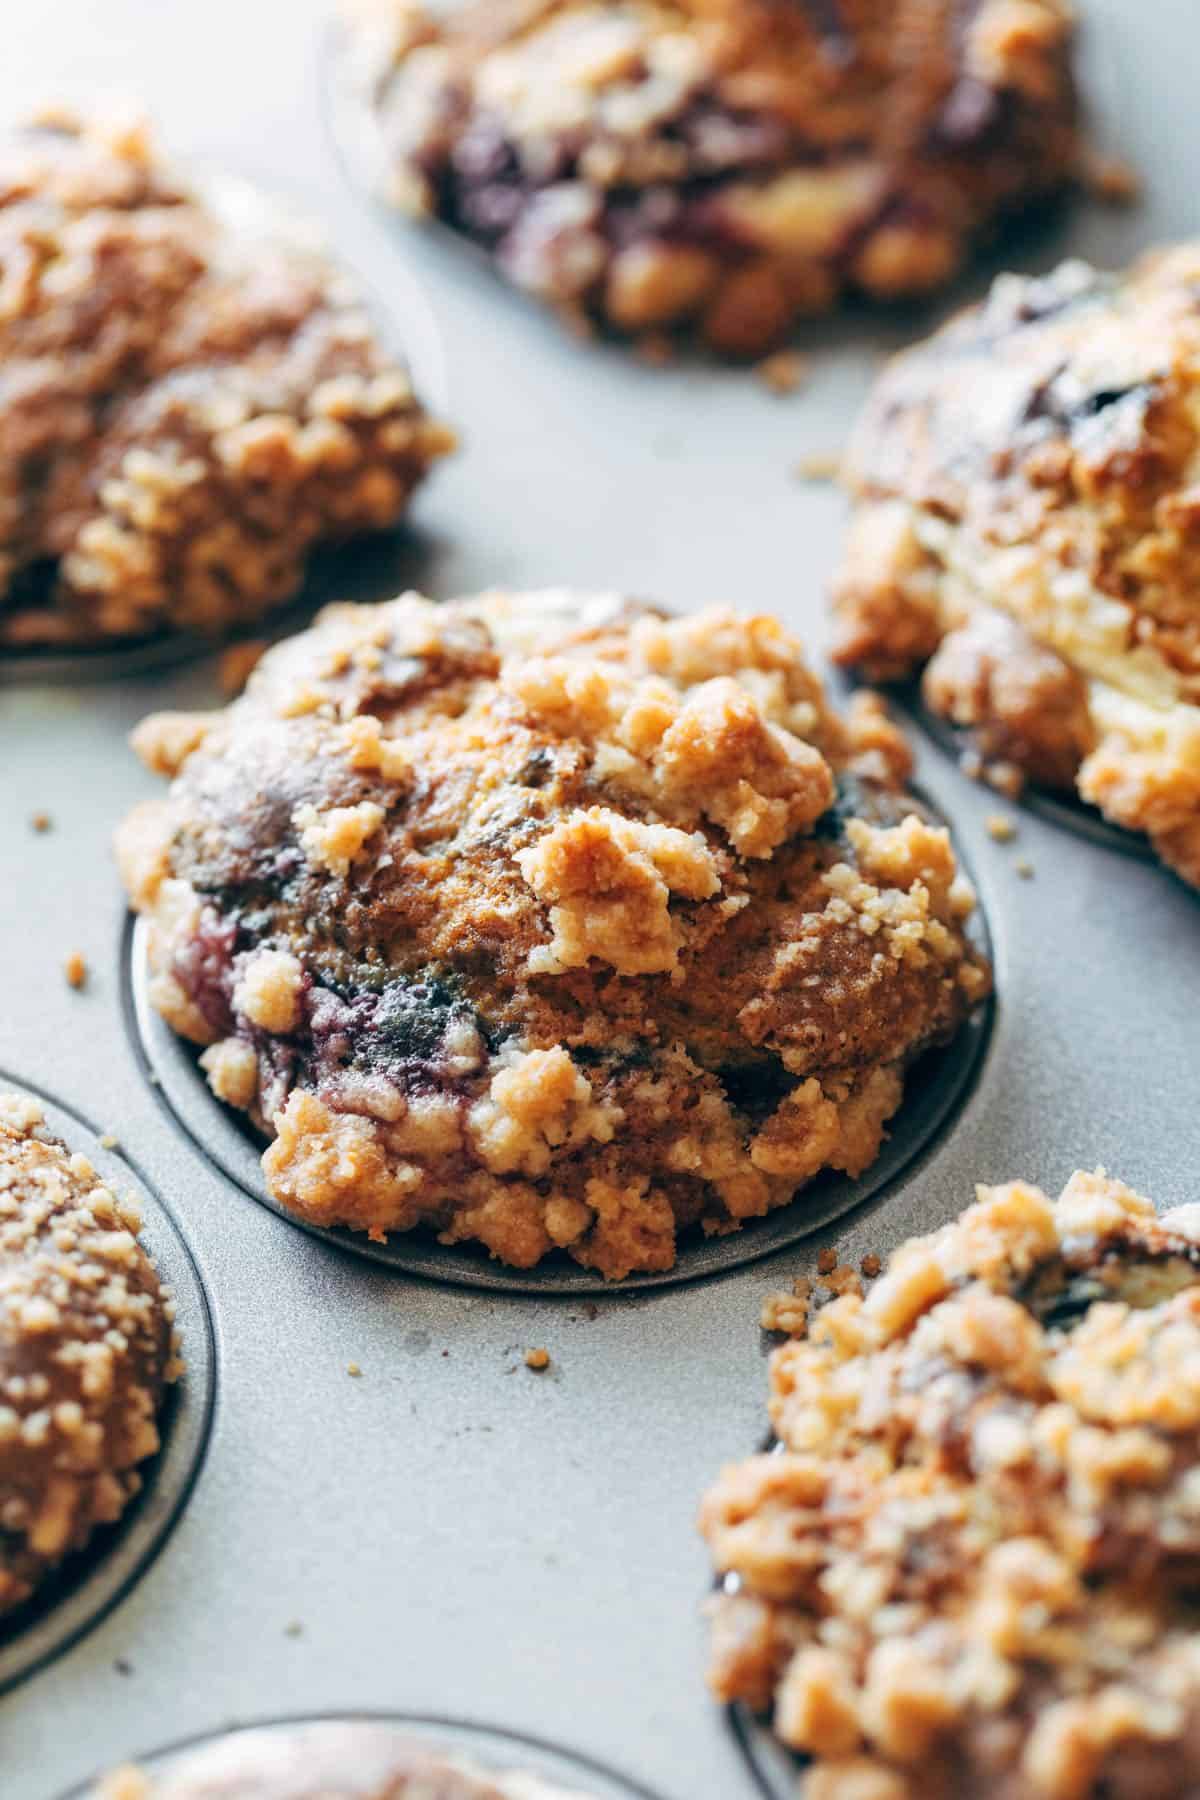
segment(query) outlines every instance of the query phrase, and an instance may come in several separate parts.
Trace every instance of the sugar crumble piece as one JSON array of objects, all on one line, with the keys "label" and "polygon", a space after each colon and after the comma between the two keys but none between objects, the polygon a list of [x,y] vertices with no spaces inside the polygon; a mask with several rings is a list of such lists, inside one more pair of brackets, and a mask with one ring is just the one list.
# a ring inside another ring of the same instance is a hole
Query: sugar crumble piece
[{"label": "sugar crumble piece", "polygon": [[815,484],[834,484],[840,480],[843,462],[842,452],[812,452],[801,456],[794,466],[794,477],[801,482]]},{"label": "sugar crumble piece", "polygon": [[347,1375],[357,1378],[362,1376],[363,1372],[361,1367],[357,1362],[351,1361],[347,1366]]},{"label": "sugar crumble piece", "polygon": [[997,813],[989,813],[985,822],[988,833],[993,840],[1000,843],[1011,842],[1017,835],[1017,825],[1008,815]]},{"label": "sugar crumble piece", "polygon": [[762,384],[775,395],[786,396],[798,391],[805,383],[808,378],[811,366],[808,358],[793,350],[784,349],[768,356],[755,366],[755,372]]},{"label": "sugar crumble piece", "polygon": [[52,827],[51,815],[44,811],[38,811],[31,816],[30,823],[31,828],[35,833],[44,834],[50,831]]},{"label": "sugar crumble piece", "polygon": [[869,1279],[874,1279],[880,1272],[882,1265],[880,1257],[875,1253],[867,1253],[861,1258],[860,1267],[863,1276]]},{"label": "sugar crumble piece", "polygon": [[542,1372],[549,1367],[551,1359],[548,1350],[543,1347],[530,1348],[525,1354],[524,1361],[527,1367],[536,1372]]},{"label": "sugar crumble piece", "polygon": [[838,1262],[836,1250],[830,1246],[819,1251],[817,1262],[818,1274],[827,1275],[833,1272]]},{"label": "sugar crumble piece", "polygon": [[64,972],[67,983],[73,990],[80,990],[86,985],[89,974],[87,962],[81,952],[73,951],[68,956],[64,964]]},{"label": "sugar crumble piece", "polygon": [[105,1132],[98,1140],[102,1148],[109,1150],[115,1150],[119,1144],[119,1140],[117,1136],[110,1132]]}]

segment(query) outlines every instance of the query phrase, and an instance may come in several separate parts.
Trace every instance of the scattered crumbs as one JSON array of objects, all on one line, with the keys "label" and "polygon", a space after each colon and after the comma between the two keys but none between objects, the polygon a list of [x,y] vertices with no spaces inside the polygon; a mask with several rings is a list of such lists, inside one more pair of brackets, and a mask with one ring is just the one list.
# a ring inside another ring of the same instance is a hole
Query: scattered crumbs
[{"label": "scattered crumbs", "polygon": [[830,1274],[836,1268],[838,1260],[836,1251],[832,1246],[820,1250],[817,1260],[817,1269],[819,1274],[824,1275]]},{"label": "scattered crumbs", "polygon": [[880,1272],[882,1266],[880,1257],[874,1253],[867,1253],[861,1259],[860,1266],[863,1276],[869,1279],[875,1278]]},{"label": "scattered crumbs", "polygon": [[1014,821],[1006,815],[998,813],[990,813],[985,820],[986,828],[990,836],[996,841],[1002,843],[1011,841],[1017,834],[1017,827]]},{"label": "scattered crumbs", "polygon": [[133,1666],[129,1661],[123,1658],[115,1658],[113,1665],[115,1672],[124,1677],[129,1677],[134,1673]]},{"label": "scattered crumbs", "polygon": [[268,647],[265,640],[255,639],[233,644],[220,655],[217,670],[218,684],[225,695],[232,697],[241,693],[250,675]]},{"label": "scattered crumbs", "polygon": [[303,1623],[298,1620],[292,1620],[287,1623],[284,1628],[284,1635],[290,1638],[298,1638],[303,1635],[304,1629]]},{"label": "scattered crumbs", "polygon": [[99,1142],[101,1147],[107,1150],[114,1150],[118,1147],[119,1141],[116,1135],[110,1132],[105,1132],[99,1138]]},{"label": "scattered crumbs", "polygon": [[862,1293],[862,1283],[859,1273],[848,1264],[839,1264],[822,1277],[823,1285],[833,1294]]},{"label": "scattered crumbs", "polygon": [[[808,1292],[793,1291],[792,1293],[777,1292],[769,1294],[764,1300],[760,1317],[761,1328],[765,1331],[796,1336],[802,1334],[806,1328],[810,1302]],[[796,1283],[795,1290],[799,1289],[800,1284]]]},{"label": "scattered crumbs", "polygon": [[652,367],[662,367],[668,364],[674,359],[675,350],[671,338],[662,333],[646,333],[639,337],[634,344],[634,353],[638,360]]},{"label": "scattered crumbs", "polygon": [[64,974],[69,986],[77,990],[82,989],[88,980],[88,966],[82,954],[78,951],[74,951],[68,955],[64,965]]},{"label": "scattered crumbs", "polygon": [[810,366],[809,360],[795,350],[781,350],[759,362],[755,367],[755,373],[766,388],[773,393],[782,396],[796,392],[808,378]]},{"label": "scattered crumbs", "polygon": [[1014,869],[1017,875],[1023,879],[1031,879],[1034,874],[1034,865],[1026,859],[1019,859],[1014,864]]},{"label": "scattered crumbs", "polygon": [[1086,185],[1093,196],[1104,203],[1119,206],[1131,205],[1141,197],[1142,182],[1135,168],[1125,159],[1101,152],[1096,152],[1088,158],[1084,173]]},{"label": "scattered crumbs", "polygon": [[814,452],[801,457],[794,467],[794,476],[801,481],[815,483],[836,483],[840,476],[842,464],[842,453],[824,452]]},{"label": "scattered crumbs", "polygon": [[347,1366],[347,1374],[352,1377],[361,1377],[363,1372],[359,1364],[352,1361]]},{"label": "scattered crumbs", "polygon": [[525,1364],[529,1369],[540,1372],[548,1368],[551,1360],[548,1350],[542,1347],[535,1347],[527,1351],[524,1358]]},{"label": "scattered crumbs", "polygon": [[51,829],[52,823],[51,816],[42,810],[31,815],[30,824],[33,831],[39,833],[46,833]]}]

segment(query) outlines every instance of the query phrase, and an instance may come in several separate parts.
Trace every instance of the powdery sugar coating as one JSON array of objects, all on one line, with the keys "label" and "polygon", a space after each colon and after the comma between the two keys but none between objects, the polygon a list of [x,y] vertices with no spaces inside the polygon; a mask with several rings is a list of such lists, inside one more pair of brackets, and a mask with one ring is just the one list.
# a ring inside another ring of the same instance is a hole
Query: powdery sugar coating
[{"label": "powdery sugar coating", "polygon": [[681,1229],[728,1232],[784,1203],[824,1167],[860,1174],[874,1160],[912,1057],[951,1036],[990,979],[963,931],[974,901],[947,840],[904,795],[908,747],[871,696],[839,721],[795,641],[773,620],[715,610],[675,621],[618,599],[550,593],[433,605],[411,595],[379,608],[330,608],[311,631],[266,655],[238,702],[209,718],[155,717],[139,728],[135,743],[154,768],[180,770],[169,797],[137,809],[120,833],[118,854],[132,902],[148,921],[153,1001],[175,1029],[200,1044],[211,1087],[275,1137],[263,1160],[271,1194],[309,1221],[385,1234],[427,1224],[448,1244],[476,1239],[502,1260],[526,1268],[557,1248],[611,1278],[672,1266]]},{"label": "powdery sugar coating", "polygon": [[95,1527],[116,1520],[141,1485],[136,1467],[160,1448],[156,1419],[165,1385],[177,1375],[171,1302],[136,1237],[140,1222],[132,1203],[117,1200],[82,1154],[72,1154],[45,1130],[40,1107],[29,1100],[0,1095],[0,1615],[23,1603],[64,1556],[85,1546]]},{"label": "powdery sugar coating", "polygon": [[777,1734],[816,1761],[803,1786],[806,1800],[943,1800],[966,1794],[1030,1800],[1165,1800],[1200,1790],[1200,1210],[1190,1206],[1156,1220],[1151,1204],[1104,1174],[1075,1174],[1056,1204],[1022,1182],[986,1189],[956,1223],[898,1249],[871,1292],[833,1299],[772,1356],[770,1415],[782,1449],[726,1469],[704,1502],[700,1521],[719,1573],[739,1578],[715,1603],[711,1681],[718,1695],[772,1713]]},{"label": "powdery sugar coating", "polygon": [[440,1752],[404,1734],[403,1730],[380,1724],[327,1722],[299,1726],[266,1728],[237,1732],[185,1757],[171,1772],[157,1777],[128,1766],[101,1781],[93,1800],[587,1800],[583,1795],[553,1787],[534,1775],[490,1773],[449,1752]]},{"label": "powdery sugar coating", "polygon": [[313,546],[394,524],[432,461],[452,446],[451,433],[424,415],[404,371],[381,347],[348,283],[321,255],[226,223],[157,159],[142,127],[54,114],[8,139],[0,149],[0,533],[0,640],[16,644],[136,635],[165,626],[211,632],[256,617],[297,590]]},{"label": "powdery sugar coating", "polygon": [[858,507],[836,597],[838,659],[880,677],[903,675],[926,663],[924,694],[933,710],[972,730],[986,759],[1008,773],[1077,792],[1115,823],[1149,835],[1158,853],[1188,881],[1200,882],[1200,245],[1185,245],[1141,261],[1124,277],[1103,276],[1076,261],[1043,278],[1003,277],[987,301],[893,363],[879,383],[852,445],[846,468]]},{"label": "powdery sugar coating", "polygon": [[510,278],[581,323],[592,319],[634,334],[687,324],[723,352],[756,353],[778,340],[797,316],[826,311],[848,286],[886,299],[936,288],[952,276],[979,230],[1001,213],[1048,195],[1071,178],[1079,156],[1071,65],[1073,16],[1064,0],[976,0],[968,7],[924,0],[633,0],[614,6],[585,0],[488,0],[438,13],[403,0],[346,0],[353,60],[386,139],[392,198],[412,211],[433,214],[487,247]]}]

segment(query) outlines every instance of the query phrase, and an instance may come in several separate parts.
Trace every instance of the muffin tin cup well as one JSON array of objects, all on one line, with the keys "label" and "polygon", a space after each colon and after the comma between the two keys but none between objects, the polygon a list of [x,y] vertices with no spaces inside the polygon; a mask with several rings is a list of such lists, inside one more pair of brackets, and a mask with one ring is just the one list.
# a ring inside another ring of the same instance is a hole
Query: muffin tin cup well
[{"label": "muffin tin cup well", "polygon": [[[222,1104],[211,1093],[198,1062],[199,1050],[173,1032],[149,1002],[145,925],[131,916],[126,921],[122,960],[126,1022],[143,1070],[177,1124],[210,1161],[246,1195],[315,1237],[404,1274],[485,1289],[550,1296],[613,1293],[667,1286],[725,1273],[792,1245],[879,1196],[941,1138],[970,1092],[983,1062],[993,1020],[994,1002],[990,999],[972,1013],[949,1044],[926,1052],[909,1070],[904,1100],[873,1166],[856,1180],[828,1172],[811,1183],[793,1202],[725,1237],[684,1240],[673,1268],[612,1282],[565,1259],[552,1259],[532,1270],[511,1269],[465,1247],[444,1247],[430,1234],[397,1234],[382,1244],[343,1228],[323,1229],[308,1224],[279,1204],[268,1192],[260,1161],[266,1142],[243,1115]],[[981,902],[971,927],[975,942],[990,957],[993,950]]]},{"label": "muffin tin cup well", "polygon": [[114,1607],[161,1550],[188,1501],[203,1462],[215,1402],[215,1347],[210,1311],[199,1271],[175,1220],[121,1147],[105,1148],[94,1129],[81,1116],[21,1081],[0,1072],[0,1090],[25,1094],[41,1102],[48,1126],[74,1150],[82,1151],[117,1191],[134,1190],[144,1220],[141,1236],[174,1300],[185,1371],[167,1391],[160,1420],[161,1450],[142,1470],[143,1487],[116,1524],[98,1529],[84,1549],[70,1557],[22,1608],[0,1621],[0,1694],[63,1652]]},{"label": "muffin tin cup well", "polygon": [[[304,627],[321,605],[340,600],[381,601],[412,583],[422,559],[422,546],[406,515],[394,530],[357,539],[351,545],[314,551],[300,592],[259,617],[212,637],[189,631],[160,630],[136,638],[19,647],[0,643],[0,685],[25,681],[67,685],[131,679],[191,661],[245,639],[279,638]],[[409,371],[416,393],[432,416],[448,420],[450,408],[447,360],[441,331],[426,293],[402,259],[394,256],[387,272],[386,303],[377,278],[367,282],[356,269],[350,272],[379,336]],[[214,212],[233,227],[254,236],[289,243],[302,252],[316,253],[325,247],[319,225],[285,201],[241,177],[195,162],[183,165]]]},{"label": "muffin tin cup well", "polygon": [[[233,1732],[287,1729],[319,1723],[391,1725],[433,1750],[467,1760],[496,1775],[528,1775],[556,1785],[577,1800],[657,1800],[657,1796],[640,1783],[587,1756],[570,1752],[542,1739],[481,1724],[435,1715],[354,1711],[300,1715],[234,1724],[226,1731],[197,1735],[130,1759],[149,1773],[166,1774],[184,1757]],[[61,1800],[92,1800],[95,1782],[103,1771],[98,1771],[61,1796]]]}]

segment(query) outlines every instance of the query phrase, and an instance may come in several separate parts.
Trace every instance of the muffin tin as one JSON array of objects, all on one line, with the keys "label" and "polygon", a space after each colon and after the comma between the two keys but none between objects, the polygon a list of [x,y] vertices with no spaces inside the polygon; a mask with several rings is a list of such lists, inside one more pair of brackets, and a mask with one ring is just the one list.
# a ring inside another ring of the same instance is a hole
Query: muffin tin
[{"label": "muffin tin", "polygon": [[[98,1767],[241,1721],[357,1711],[427,1717],[438,1734],[472,1718],[585,1759],[570,1776],[599,1795],[721,1800],[792,1791],[791,1770],[749,1720],[726,1720],[702,1686],[707,1559],[692,1526],[700,1494],[718,1468],[759,1442],[766,1414],[759,1307],[832,1244],[852,1264],[957,1214],[978,1181],[1024,1175],[1054,1190],[1076,1165],[1105,1164],[1166,1207],[1194,1198],[1200,925],[1197,897],[1160,870],[967,781],[938,741],[918,730],[918,783],[953,826],[980,893],[998,975],[991,1039],[960,1038],[963,1087],[920,1145],[908,1138],[915,1089],[889,1148],[897,1160],[830,1225],[820,1194],[718,1248],[717,1267],[693,1249],[670,1282],[595,1293],[591,1279],[508,1277],[429,1244],[398,1244],[384,1265],[279,1218],[258,1200],[255,1147],[197,1084],[187,1051],[136,1014],[136,965],[107,842],[125,808],[155,788],[123,744],[149,709],[219,704],[215,657],[160,661],[150,645],[118,665],[107,651],[0,667],[0,992],[0,1068],[65,1107],[72,1142],[111,1132],[129,1149],[154,1246],[183,1294],[168,1211],[205,1279],[219,1397],[202,1474],[152,1566],[139,1554],[86,1617],[69,1609],[116,1570],[121,1543],[97,1544],[56,1612],[10,1630],[0,1646],[0,1680],[38,1670],[0,1698],[4,1800],[60,1800]],[[464,433],[465,452],[435,472],[403,537],[322,566],[288,625],[319,597],[381,597],[408,582],[441,597],[494,585],[619,587],[683,607],[715,599],[777,612],[818,648],[845,509],[836,490],[794,481],[797,460],[841,446],[878,352],[930,327],[932,311],[822,324],[807,385],[778,399],[749,373],[688,362],[653,370],[615,347],[576,345],[470,260],[374,214],[344,185],[318,111],[328,57],[324,0],[260,9],[214,0],[151,30],[145,0],[110,0],[102,19],[82,0],[64,0],[52,19],[31,8],[0,71],[0,113],[16,117],[33,91],[140,89],[175,147],[240,173],[327,219],[336,245],[394,317],[414,281],[429,297],[446,361],[448,395],[428,395]],[[1136,45],[1138,105],[1121,120],[1152,191],[1139,212],[1082,211],[1019,258],[1043,266],[1070,252],[1116,263],[1143,243],[1187,231],[1200,146],[1191,149],[1187,0],[1158,0],[1151,31],[1129,0],[1091,0],[1097,48],[1122,65]],[[188,1407],[201,1403],[207,1341],[200,1298],[184,1320]],[[146,1500],[166,1481],[182,1423],[176,1415]],[[84,990],[69,989],[61,965],[77,949],[90,966]],[[986,821],[999,810],[1018,823],[1015,842],[994,842]],[[552,1357],[544,1375],[524,1366],[535,1345]]]}]

